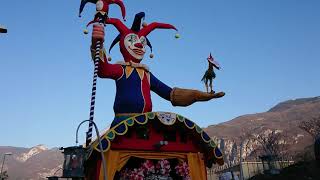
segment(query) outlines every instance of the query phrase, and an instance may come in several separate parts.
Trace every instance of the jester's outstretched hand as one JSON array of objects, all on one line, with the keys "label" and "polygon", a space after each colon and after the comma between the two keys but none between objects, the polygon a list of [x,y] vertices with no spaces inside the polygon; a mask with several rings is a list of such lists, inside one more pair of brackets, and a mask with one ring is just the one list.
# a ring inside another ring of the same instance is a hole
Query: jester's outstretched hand
[{"label": "jester's outstretched hand", "polygon": [[[151,43],[147,38],[148,34],[155,29],[176,29],[175,27],[169,24],[159,23],[152,23],[146,26],[145,24],[141,30],[141,20],[144,16],[144,13],[138,13],[136,16],[131,29],[127,28],[119,19],[111,18],[107,19],[105,24],[112,24],[117,28],[120,34],[113,42],[110,49],[118,42],[120,42],[120,50],[124,58],[124,62],[119,62],[115,64],[110,64],[103,50],[100,53],[100,60],[98,74],[99,78],[107,78],[115,80],[116,86],[116,95],[114,105],[115,118],[111,126],[112,127],[127,118],[138,113],[152,112],[152,104],[150,91],[154,92],[163,98],[171,102],[175,106],[188,106],[198,101],[206,101],[224,96],[225,92],[213,93],[207,93],[196,90],[176,88],[171,88],[159,80],[152,74],[147,66],[140,63],[142,60],[146,51],[146,46],[148,46],[152,49]],[[91,51],[94,53],[95,46],[97,41],[104,42],[104,27],[99,25],[94,25],[93,27]]]}]

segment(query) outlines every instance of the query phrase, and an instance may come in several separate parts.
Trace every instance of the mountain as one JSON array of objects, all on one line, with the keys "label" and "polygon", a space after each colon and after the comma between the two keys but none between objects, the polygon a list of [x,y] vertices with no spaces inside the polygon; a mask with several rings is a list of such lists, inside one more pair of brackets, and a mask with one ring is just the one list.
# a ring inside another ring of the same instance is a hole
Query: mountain
[{"label": "mountain", "polygon": [[4,169],[8,172],[10,179],[25,180],[31,180],[46,179],[47,176],[51,176],[57,171],[57,173],[62,173],[59,170],[62,166],[63,158],[62,154],[57,148],[49,149],[43,145],[38,145],[31,148],[9,147],[4,146],[0,146],[0,153],[1,155],[7,152],[11,152],[13,156],[6,156],[6,160],[4,165]]},{"label": "mountain", "polygon": [[[283,142],[286,142],[288,146],[288,153],[292,156],[294,153],[304,151],[304,148],[310,145],[313,141],[310,135],[309,135],[298,127],[301,122],[309,120],[314,117],[320,117],[320,97],[314,97],[312,98],[305,98],[286,101],[278,104],[266,112],[241,116],[226,122],[219,124],[210,126],[204,129],[209,135],[209,136],[216,140],[225,153],[227,160],[231,158],[232,151],[237,147],[237,156],[239,156],[239,146],[241,142],[248,142],[249,138],[245,137],[247,133],[256,135],[261,134],[267,134],[273,131],[282,134],[283,138]],[[251,144],[249,143],[247,148],[242,156],[250,156],[253,151],[256,144]]]}]

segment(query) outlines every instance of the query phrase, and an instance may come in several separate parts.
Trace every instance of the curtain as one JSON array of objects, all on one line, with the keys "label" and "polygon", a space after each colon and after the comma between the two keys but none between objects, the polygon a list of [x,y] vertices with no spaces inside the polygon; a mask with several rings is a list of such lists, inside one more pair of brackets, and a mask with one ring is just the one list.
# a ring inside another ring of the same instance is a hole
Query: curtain
[{"label": "curtain", "polygon": [[[164,159],[171,159],[176,158],[180,161],[184,161],[187,160],[190,169],[190,173],[191,179],[196,180],[206,180],[206,169],[203,161],[199,153],[186,153],[164,152],[149,152],[133,151],[113,150],[109,150],[109,151],[105,153],[105,157],[107,165],[107,174],[108,180],[113,180],[114,175],[115,177],[116,172],[121,170],[126,164],[130,158],[130,157],[134,157],[146,159],[153,159],[157,160]],[[100,168],[100,172],[99,179],[103,180],[103,167],[101,164]]]}]

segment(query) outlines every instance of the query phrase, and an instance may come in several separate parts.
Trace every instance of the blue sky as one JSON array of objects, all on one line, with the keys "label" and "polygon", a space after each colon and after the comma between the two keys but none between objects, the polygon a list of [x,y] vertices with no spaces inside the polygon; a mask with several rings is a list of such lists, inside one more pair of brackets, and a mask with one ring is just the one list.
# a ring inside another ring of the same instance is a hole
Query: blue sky
[{"label": "blue sky", "polygon": [[[153,94],[153,111],[174,111],[189,118],[203,127],[223,122],[244,114],[262,112],[267,110],[281,101],[303,97],[319,96],[320,88],[320,22],[320,1],[316,0],[267,0],[225,0],[181,1],[163,0],[159,1],[149,0],[124,0],[127,10],[127,24],[130,28],[135,13],[146,11],[146,22],[158,21],[173,24],[178,28],[182,38],[175,40],[175,32],[168,30],[158,30],[147,36],[153,43],[155,58],[150,60],[147,55],[143,63],[147,64],[155,75],[169,86],[205,90],[200,80],[207,65],[206,58],[211,51],[223,68],[218,72],[215,82],[216,90],[226,91],[226,96],[221,99],[203,103],[198,103],[186,108],[172,107],[170,103]],[[0,145],[30,147],[41,143],[50,147],[74,145],[76,127],[83,119],[88,119],[92,77],[92,64],[89,53],[90,35],[84,36],[82,32],[85,25],[94,15],[94,5],[89,5],[85,8],[82,19],[77,17],[80,0],[67,1],[63,0],[47,1],[32,0],[26,1],[19,0],[0,2],[0,24],[8,28],[8,35],[0,34],[0,79],[1,83],[0,94]],[[96,121],[100,130],[108,126],[113,118],[113,104],[116,86],[112,80],[100,79],[98,83],[96,111]],[[115,28],[108,26],[106,30],[106,47],[117,34]],[[112,51],[113,62],[122,59],[117,45]],[[120,18],[120,9],[116,6],[111,6],[110,16]],[[80,139],[84,141],[84,133],[87,129],[87,124],[81,127]]]}]

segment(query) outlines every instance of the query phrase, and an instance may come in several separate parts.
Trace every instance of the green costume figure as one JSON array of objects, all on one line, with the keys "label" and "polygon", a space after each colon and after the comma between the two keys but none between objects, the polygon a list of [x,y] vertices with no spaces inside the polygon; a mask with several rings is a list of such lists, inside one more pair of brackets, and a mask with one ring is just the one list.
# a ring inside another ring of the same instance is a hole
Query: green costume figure
[{"label": "green costume figure", "polygon": [[[201,80],[205,83],[206,89],[206,91],[211,93],[215,93],[215,91],[213,91],[213,87],[212,82],[214,78],[215,80],[216,76],[216,75],[214,71],[214,67],[219,70],[220,68],[220,67],[217,61],[215,61],[211,54],[211,52],[208,58],[207,57],[208,63],[208,68],[203,76]],[[210,90],[209,92],[209,87],[210,85]],[[209,81],[209,85],[208,84]]]}]

